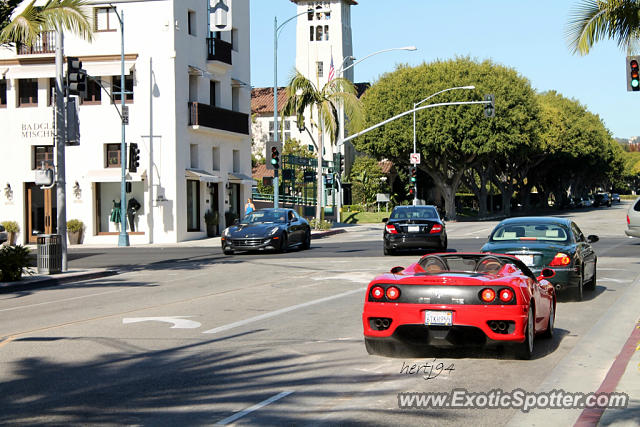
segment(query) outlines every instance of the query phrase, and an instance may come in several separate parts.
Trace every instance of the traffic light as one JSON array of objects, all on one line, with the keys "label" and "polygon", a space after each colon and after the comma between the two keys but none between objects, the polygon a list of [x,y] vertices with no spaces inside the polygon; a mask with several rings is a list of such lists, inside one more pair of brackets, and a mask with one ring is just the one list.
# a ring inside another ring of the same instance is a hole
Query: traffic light
[{"label": "traffic light", "polygon": [[640,91],[640,71],[639,66],[640,60],[640,56],[627,56],[627,91]]},{"label": "traffic light", "polygon": [[140,156],[139,158],[140,149],[138,147],[137,143],[132,143],[130,144],[129,155],[129,172],[136,172],[139,165]]},{"label": "traffic light", "polygon": [[415,191],[413,187],[412,186],[409,190],[409,195],[412,196],[413,196]]},{"label": "traffic light", "polygon": [[344,156],[340,153],[338,153],[338,169],[340,174],[344,173],[345,169],[344,167],[345,165],[345,160]]},{"label": "traffic light", "polygon": [[493,94],[488,94],[484,96],[484,101],[488,101],[491,103],[485,104],[484,105],[484,113],[485,117],[489,118],[493,118],[495,115],[495,98]]},{"label": "traffic light", "polygon": [[272,148],[271,146],[271,159],[270,163],[274,169],[278,169],[279,167],[279,153],[277,147],[273,146]]},{"label": "traffic light", "polygon": [[78,95],[85,98],[87,90],[87,73],[82,67],[82,62],[76,57],[67,57],[67,70],[66,79],[68,94],[71,95]]},{"label": "traffic light", "polygon": [[410,180],[412,184],[415,184],[417,180],[417,168],[415,167],[411,167],[410,172]]}]

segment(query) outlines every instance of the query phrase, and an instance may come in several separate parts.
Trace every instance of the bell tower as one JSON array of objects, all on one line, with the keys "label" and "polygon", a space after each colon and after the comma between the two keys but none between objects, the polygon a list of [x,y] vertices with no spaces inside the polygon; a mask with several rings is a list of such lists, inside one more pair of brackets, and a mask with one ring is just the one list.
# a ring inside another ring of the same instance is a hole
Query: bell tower
[{"label": "bell tower", "polygon": [[[296,69],[313,82],[320,88],[327,83],[330,76],[332,60],[334,73],[340,70],[344,59],[353,55],[351,24],[351,6],[358,3],[353,0],[290,0],[297,5],[297,13],[302,14],[297,18],[296,49]],[[353,67],[342,76],[353,81]],[[351,62],[347,60],[347,65]],[[335,73],[333,77],[338,77]]]}]

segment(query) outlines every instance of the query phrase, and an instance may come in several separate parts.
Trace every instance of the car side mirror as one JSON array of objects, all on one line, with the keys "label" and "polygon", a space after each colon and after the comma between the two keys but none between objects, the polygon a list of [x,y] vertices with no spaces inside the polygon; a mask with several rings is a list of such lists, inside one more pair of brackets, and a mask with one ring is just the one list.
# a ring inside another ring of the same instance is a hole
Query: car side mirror
[{"label": "car side mirror", "polygon": [[0,232],[4,232],[5,230],[5,229],[1,224],[0,226]]},{"label": "car side mirror", "polygon": [[401,266],[398,266],[391,268],[390,272],[393,274],[397,274],[403,271],[405,268]]},{"label": "car side mirror", "polygon": [[541,274],[538,278],[538,280],[545,279],[549,279],[555,276],[556,274],[555,270],[554,270],[550,268],[543,268],[541,272]]},{"label": "car side mirror", "polygon": [[237,218],[233,221],[232,225],[238,225],[239,223],[239,219]]},{"label": "car side mirror", "polygon": [[589,243],[593,243],[599,241],[599,237],[596,235],[589,235],[587,238],[587,242]]},{"label": "car side mirror", "polygon": [[382,221],[384,223],[385,223],[390,219],[388,218],[383,218]]}]

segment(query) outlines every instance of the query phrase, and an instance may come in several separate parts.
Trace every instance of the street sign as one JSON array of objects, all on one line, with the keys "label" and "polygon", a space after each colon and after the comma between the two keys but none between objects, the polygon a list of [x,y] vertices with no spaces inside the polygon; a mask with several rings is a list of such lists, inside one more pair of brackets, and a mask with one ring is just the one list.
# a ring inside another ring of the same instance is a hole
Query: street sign
[{"label": "street sign", "polygon": [[125,106],[122,107],[122,123],[125,125],[129,125],[129,107],[125,105]]},{"label": "street sign", "polygon": [[417,165],[421,163],[421,154],[419,153],[411,153],[410,156],[410,163],[414,165]]}]

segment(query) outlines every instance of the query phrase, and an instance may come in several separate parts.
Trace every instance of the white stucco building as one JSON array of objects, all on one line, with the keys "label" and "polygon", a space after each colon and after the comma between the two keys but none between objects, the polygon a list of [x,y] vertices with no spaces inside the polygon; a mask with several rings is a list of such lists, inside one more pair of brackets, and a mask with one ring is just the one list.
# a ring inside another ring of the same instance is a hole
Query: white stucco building
[{"label": "white stucco building", "polygon": [[[353,0],[290,0],[297,5],[295,14],[299,14],[296,20],[296,69],[321,89],[331,78],[341,76],[353,81],[353,68],[348,69],[342,76],[340,72],[344,60],[345,67],[352,63],[347,58],[353,55],[351,24],[351,6],[358,4]],[[253,153],[264,153],[265,142],[273,137],[273,88],[254,88],[253,106],[254,120],[252,126],[254,138]],[[316,145],[319,137],[317,115],[311,120],[310,110],[305,116],[305,124],[310,131],[299,131],[295,117],[286,117],[284,123],[285,141],[288,136],[297,139],[305,146]],[[325,136],[325,147],[324,158],[331,161],[333,153],[327,136]],[[348,142],[341,152],[349,159],[353,159],[353,148]],[[285,94],[279,94],[278,102],[279,114],[286,98]],[[285,91],[282,87],[278,92]]]},{"label": "white stucco building", "polygon": [[[91,44],[66,33],[64,41],[64,56],[79,57],[91,77],[88,93],[79,105],[80,145],[66,147],[67,219],[80,219],[86,224],[84,243],[117,243],[120,223],[114,221],[113,210],[120,201],[121,160],[127,158],[120,153],[121,121],[109,94],[120,90],[120,24],[110,4],[124,16],[126,90],[134,93],[125,95],[130,117],[126,132],[126,143],[136,143],[141,150],[139,171],[127,174],[132,188],[126,200],[136,199],[140,206],[133,217],[134,231],[128,227],[131,243],[168,243],[206,237],[204,215],[207,210],[219,212],[220,231],[225,225],[225,212],[240,214],[243,201],[251,194],[250,125],[250,59],[249,0],[224,0],[231,8],[230,31],[210,32],[209,0],[113,0],[109,2],[91,1],[89,7],[95,29],[95,39]],[[43,33],[42,42],[30,48],[0,47],[0,150],[0,221],[13,220],[20,224],[19,243],[34,242],[37,234],[56,232],[56,190],[43,190],[34,184],[35,170],[43,162],[53,164],[55,150],[51,89],[55,75],[55,36]],[[118,109],[121,99],[116,95]]]}]

